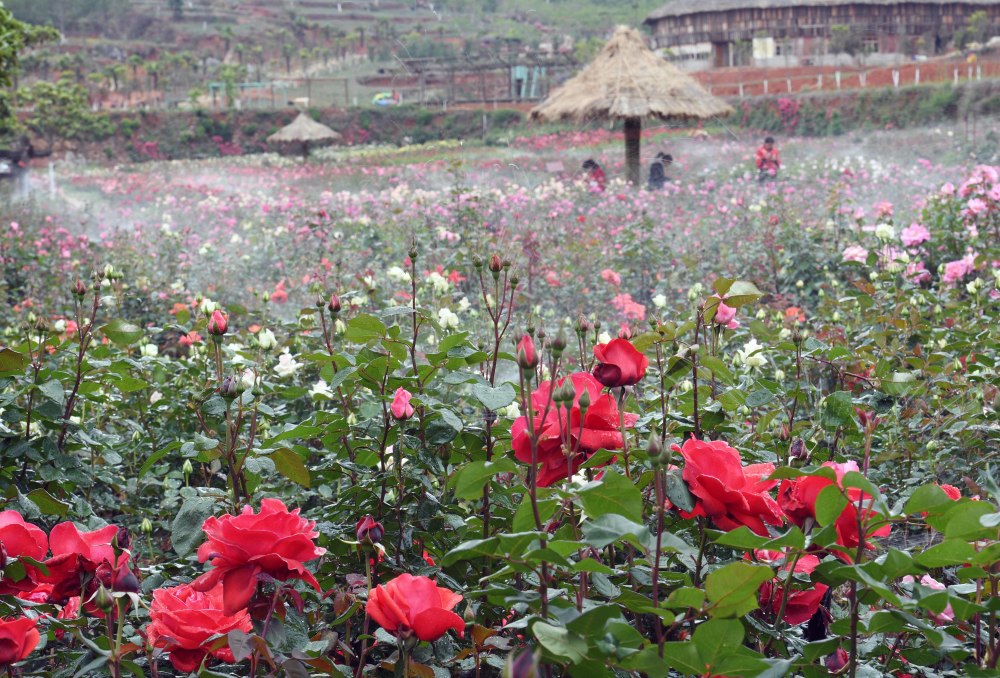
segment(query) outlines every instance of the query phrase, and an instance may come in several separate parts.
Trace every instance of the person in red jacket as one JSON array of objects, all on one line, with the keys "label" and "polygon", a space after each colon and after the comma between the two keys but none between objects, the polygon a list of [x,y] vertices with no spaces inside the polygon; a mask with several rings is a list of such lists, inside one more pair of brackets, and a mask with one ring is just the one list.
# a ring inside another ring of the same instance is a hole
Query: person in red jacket
[{"label": "person in red jacket", "polygon": [[591,188],[596,191],[603,192],[605,189],[607,181],[605,173],[598,163],[592,159],[588,159],[582,165],[583,169],[588,170]]},{"label": "person in red jacket", "polygon": [[780,166],[780,160],[778,151],[774,145],[774,137],[766,137],[762,146],[757,149],[756,154],[756,166],[758,170],[758,180],[761,182],[775,177]]}]

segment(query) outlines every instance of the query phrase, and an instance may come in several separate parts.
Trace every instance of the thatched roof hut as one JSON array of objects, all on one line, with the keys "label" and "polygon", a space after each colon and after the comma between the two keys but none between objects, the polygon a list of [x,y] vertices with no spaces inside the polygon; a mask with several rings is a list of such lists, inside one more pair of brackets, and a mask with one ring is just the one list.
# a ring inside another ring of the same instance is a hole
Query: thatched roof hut
[{"label": "thatched roof hut", "polygon": [[301,149],[303,157],[307,156],[311,147],[327,145],[341,139],[341,135],[328,127],[312,119],[305,112],[301,112],[293,122],[268,137],[267,141],[272,144],[288,147]]},{"label": "thatched roof hut", "polygon": [[595,119],[623,119],[625,124],[626,162],[629,180],[637,184],[639,180],[639,147],[642,118],[649,117],[676,120],[704,119],[727,114],[733,110],[728,104],[707,92],[698,82],[652,52],[639,31],[620,25],[610,40],[590,64],[551,94],[546,100],[531,111],[532,120],[572,120],[580,122]]}]

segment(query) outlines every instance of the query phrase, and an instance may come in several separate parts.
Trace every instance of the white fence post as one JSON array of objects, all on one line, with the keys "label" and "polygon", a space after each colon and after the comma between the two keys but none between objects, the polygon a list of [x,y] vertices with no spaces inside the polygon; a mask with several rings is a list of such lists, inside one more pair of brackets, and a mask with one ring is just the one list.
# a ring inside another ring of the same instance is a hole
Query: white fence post
[{"label": "white fence post", "polygon": [[918,85],[920,84],[920,70],[918,65],[915,70],[915,84]]},{"label": "white fence post", "polygon": [[954,85],[958,86],[959,78],[958,72],[959,73],[957,66],[954,70]]},{"label": "white fence post", "polygon": [[819,90],[822,90],[823,86],[823,75],[819,73],[817,80],[817,86]]},{"label": "white fence post", "polygon": [[764,94],[768,94],[769,92],[768,84],[768,80],[765,79],[763,82]]},{"label": "white fence post", "polygon": [[841,72],[836,70],[835,75],[835,80],[837,90],[841,89]]},{"label": "white fence post", "polygon": [[981,80],[981,66],[977,64],[976,69],[976,81]]},{"label": "white fence post", "polygon": [[792,85],[791,80],[789,77],[786,81],[787,87],[787,91],[788,93],[792,93]]},{"label": "white fence post", "polygon": [[899,89],[899,84],[900,74],[899,70],[894,69],[892,72],[892,79],[894,88]]},{"label": "white fence post", "polygon": [[739,85],[739,97],[742,98],[744,97],[744,87],[742,82],[740,82]]}]

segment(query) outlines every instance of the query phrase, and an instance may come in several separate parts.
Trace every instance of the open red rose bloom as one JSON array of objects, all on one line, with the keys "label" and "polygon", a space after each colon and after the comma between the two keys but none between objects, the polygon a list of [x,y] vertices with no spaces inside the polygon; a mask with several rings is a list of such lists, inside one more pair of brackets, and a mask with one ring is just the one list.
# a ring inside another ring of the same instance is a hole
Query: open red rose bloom
[{"label": "open red rose bloom", "polygon": [[730,531],[744,525],[759,535],[768,535],[766,524],[777,526],[783,525],[782,511],[768,492],[778,482],[765,480],[774,470],[774,465],[769,463],[743,466],[739,452],[722,441],[702,441],[691,438],[685,441],[683,446],[674,445],[674,449],[680,452],[685,461],[682,477],[688,484],[690,492],[698,499],[691,513],[682,512],[683,517],[708,516],[719,529]]},{"label": "open red rose bloom", "polygon": [[[763,583],[759,590],[758,600],[761,607],[769,610],[776,615],[780,612],[783,596],[786,604],[781,618],[790,625],[798,625],[806,622],[817,612],[824,596],[829,589],[827,585],[820,583],[813,584],[811,588],[791,591],[785,597],[784,590],[788,571],[792,565],[783,554],[767,551],[755,551],[755,555],[758,560],[772,566],[781,563],[780,576]],[[811,575],[821,561],[814,555],[802,555],[794,565],[794,574]]]},{"label": "open red rose bloom", "polygon": [[[7,559],[13,559],[25,556],[37,561],[43,560],[48,552],[48,539],[44,531],[32,524],[25,522],[21,514],[13,509],[0,512],[0,544]],[[25,565],[25,577],[16,582],[3,576],[0,570],[0,595],[15,595],[20,592],[33,590],[41,575],[37,569],[29,564]]]},{"label": "open red rose bloom", "polygon": [[[834,485],[835,481],[821,476],[804,476],[787,481],[783,481],[779,490],[778,500],[783,511],[791,522],[801,527],[807,519],[816,519],[815,505],[821,491],[828,486]],[[846,488],[846,494],[849,501],[834,524],[837,535],[837,544],[843,548],[831,547],[831,551],[840,558],[848,562],[852,562],[853,556],[861,542],[858,525],[859,511],[865,523],[870,521],[876,514],[867,507],[872,497],[857,488]],[[827,462],[822,465],[833,469],[836,475],[836,485],[840,486],[845,473],[860,471],[855,461],[850,461],[842,464]],[[864,548],[869,549],[875,548],[866,540],[872,537],[881,537],[888,536],[892,527],[887,524],[874,529],[866,528]]]},{"label": "open red rose bloom", "polygon": [[0,619],[0,668],[23,660],[33,651],[40,641],[40,634],[36,627],[38,621],[25,617],[10,619]]},{"label": "open red rose bloom", "polygon": [[325,549],[316,546],[313,540],[319,535],[314,529],[316,523],[300,517],[299,509],[289,512],[284,503],[276,499],[262,499],[260,514],[255,514],[251,506],[245,506],[241,514],[207,518],[202,527],[209,540],[198,548],[199,562],[211,561],[212,569],[191,583],[198,590],[204,592],[214,588],[221,580],[224,592],[224,610],[227,615],[233,615],[247,606],[257,587],[258,576],[264,574],[281,581],[298,579],[307,582],[317,590],[321,590],[315,576],[302,564],[325,554]]},{"label": "open red rose bloom", "polygon": [[465,621],[451,610],[462,600],[462,596],[437,585],[435,581],[426,577],[401,574],[383,586],[376,586],[370,593],[366,608],[368,615],[390,633],[404,635],[411,632],[424,641],[434,641],[444,635],[449,628],[454,629],[460,637],[464,635]]},{"label": "open red rose bloom", "polygon": [[598,363],[593,370],[593,374],[598,381],[606,387],[613,388],[633,385],[637,383],[644,377],[649,364],[648,358],[640,352],[626,339],[617,338],[606,344],[599,344],[594,347],[593,352]]},{"label": "open red rose bloom", "polygon": [[[610,394],[602,393],[602,384],[588,372],[577,372],[555,383],[555,389],[561,386],[569,378],[575,390],[575,396],[569,413],[550,398],[554,386],[551,381],[542,382],[530,397],[537,439],[538,485],[543,487],[551,485],[575,473],[586,459],[599,449],[616,450],[623,447],[620,418],[616,402]],[[530,464],[532,460],[532,448],[527,416],[520,416],[511,427],[512,447],[518,460]],[[579,406],[580,397],[585,391],[589,394],[591,403],[584,416]],[[624,413],[625,427],[634,427],[639,415]],[[568,462],[563,452],[563,439],[575,453]]]},{"label": "open red rose bloom", "polygon": [[189,673],[197,670],[206,656],[210,654],[221,661],[233,664],[234,658],[229,647],[213,648],[219,635],[224,635],[235,629],[250,633],[253,627],[248,612],[244,609],[233,615],[227,615],[223,610],[223,592],[221,584],[204,592],[195,589],[188,584],[176,587],[154,590],[150,609],[150,622],[146,629],[149,646],[164,648],[170,652],[170,661],[178,671]]}]

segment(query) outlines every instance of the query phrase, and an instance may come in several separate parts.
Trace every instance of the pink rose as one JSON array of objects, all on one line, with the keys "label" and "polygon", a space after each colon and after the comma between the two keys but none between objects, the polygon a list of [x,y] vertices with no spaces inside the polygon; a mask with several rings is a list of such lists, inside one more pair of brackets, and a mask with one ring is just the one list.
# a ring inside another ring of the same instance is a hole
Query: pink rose
[{"label": "pink rose", "polygon": [[396,391],[391,406],[391,411],[394,418],[401,421],[408,419],[414,415],[415,411],[410,402],[412,394],[402,387],[399,387]]}]

